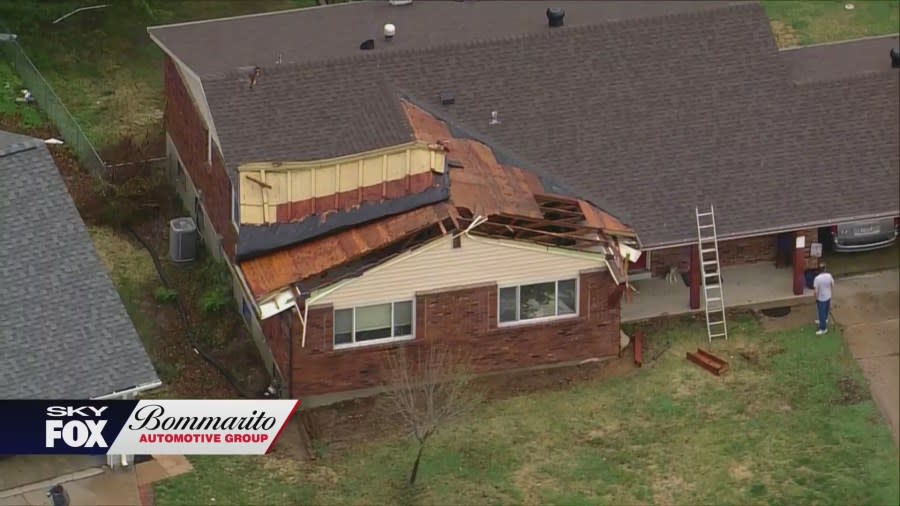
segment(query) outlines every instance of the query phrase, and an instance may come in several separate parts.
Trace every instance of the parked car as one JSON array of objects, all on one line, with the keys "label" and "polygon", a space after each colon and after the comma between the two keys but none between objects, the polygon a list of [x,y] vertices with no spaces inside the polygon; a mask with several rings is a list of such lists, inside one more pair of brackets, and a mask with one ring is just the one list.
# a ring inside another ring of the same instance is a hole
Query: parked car
[{"label": "parked car", "polygon": [[851,252],[872,250],[890,246],[897,240],[900,223],[900,218],[883,218],[835,225],[827,229],[820,230],[820,237],[834,252]]}]

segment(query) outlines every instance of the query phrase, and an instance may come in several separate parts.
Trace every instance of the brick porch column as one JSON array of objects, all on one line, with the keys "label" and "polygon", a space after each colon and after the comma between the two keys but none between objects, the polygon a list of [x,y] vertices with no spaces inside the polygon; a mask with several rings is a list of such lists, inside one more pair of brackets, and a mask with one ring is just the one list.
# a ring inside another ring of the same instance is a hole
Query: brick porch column
[{"label": "brick porch column", "polygon": [[795,242],[793,250],[793,295],[803,295],[805,286],[804,272],[805,266],[805,256],[806,246],[805,241],[806,237],[802,230],[794,233]]},{"label": "brick porch column", "polygon": [[689,270],[690,284],[690,309],[694,310],[700,308],[700,291],[701,283],[700,260],[698,245],[695,244],[690,246],[690,266]]}]

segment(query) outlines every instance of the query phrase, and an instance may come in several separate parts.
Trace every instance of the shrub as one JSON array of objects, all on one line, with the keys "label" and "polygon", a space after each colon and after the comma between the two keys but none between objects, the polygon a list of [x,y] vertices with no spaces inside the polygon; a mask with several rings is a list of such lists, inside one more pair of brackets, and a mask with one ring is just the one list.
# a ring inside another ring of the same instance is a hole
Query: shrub
[{"label": "shrub", "polygon": [[230,303],[230,290],[227,289],[221,286],[217,286],[204,292],[200,298],[200,307],[203,312],[209,314],[218,313]]},{"label": "shrub", "polygon": [[158,303],[171,303],[175,301],[177,297],[177,293],[175,290],[162,286],[158,286],[154,291],[154,297]]}]

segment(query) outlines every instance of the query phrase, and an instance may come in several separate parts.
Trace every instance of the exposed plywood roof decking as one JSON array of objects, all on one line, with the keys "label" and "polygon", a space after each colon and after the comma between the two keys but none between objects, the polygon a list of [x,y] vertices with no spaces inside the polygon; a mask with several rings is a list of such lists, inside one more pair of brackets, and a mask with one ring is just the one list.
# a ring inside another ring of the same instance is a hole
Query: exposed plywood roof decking
[{"label": "exposed plywood roof decking", "polygon": [[439,223],[450,216],[450,206],[445,203],[420,208],[410,212],[390,217],[332,235],[316,239],[285,249],[240,263],[240,267],[251,291],[258,299],[284,287],[322,274],[332,269],[384,248],[403,238]]}]

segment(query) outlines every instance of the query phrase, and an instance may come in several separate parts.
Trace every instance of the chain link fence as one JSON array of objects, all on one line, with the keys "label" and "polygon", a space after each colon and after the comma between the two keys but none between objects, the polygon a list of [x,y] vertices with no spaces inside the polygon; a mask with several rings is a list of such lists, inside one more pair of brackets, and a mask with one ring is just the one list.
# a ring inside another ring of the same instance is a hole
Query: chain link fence
[{"label": "chain link fence", "polygon": [[51,86],[34,65],[14,36],[7,32],[0,40],[0,52],[12,66],[14,71],[20,76],[25,86],[45,114],[56,127],[63,139],[74,152],[84,167],[97,177],[103,178],[109,176],[108,168],[78,123],[53,90]]}]

